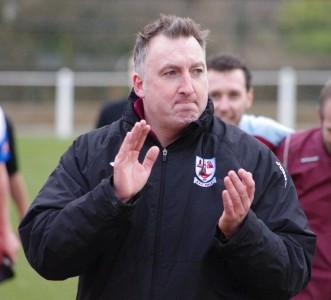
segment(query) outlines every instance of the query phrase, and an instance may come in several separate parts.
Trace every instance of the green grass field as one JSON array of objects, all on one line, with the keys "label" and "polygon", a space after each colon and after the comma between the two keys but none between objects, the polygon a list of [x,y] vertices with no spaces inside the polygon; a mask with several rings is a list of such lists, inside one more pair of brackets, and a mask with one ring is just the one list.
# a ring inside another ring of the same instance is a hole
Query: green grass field
[{"label": "green grass field", "polygon": [[[19,261],[15,268],[16,274],[15,278],[4,282],[0,284],[0,300],[60,300],[75,299],[77,286],[77,277],[63,281],[48,281],[44,279],[35,272],[28,263],[25,257],[22,248],[19,254]],[[55,138],[35,138],[19,137],[17,140],[17,147],[20,165],[26,182],[29,194],[30,201],[31,203],[51,172],[57,164],[61,155],[68,147],[73,140],[59,140]],[[12,209],[12,215],[13,225],[17,228],[19,222],[17,214],[13,206]]]}]

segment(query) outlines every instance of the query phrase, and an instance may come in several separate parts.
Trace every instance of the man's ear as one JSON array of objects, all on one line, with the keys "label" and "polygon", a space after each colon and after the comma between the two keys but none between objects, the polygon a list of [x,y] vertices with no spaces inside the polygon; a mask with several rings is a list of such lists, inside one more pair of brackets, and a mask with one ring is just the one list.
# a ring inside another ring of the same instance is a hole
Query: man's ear
[{"label": "man's ear", "polygon": [[136,94],[138,96],[141,98],[145,97],[144,96],[143,84],[143,80],[140,74],[139,74],[135,72],[133,76],[133,87]]},{"label": "man's ear", "polygon": [[248,91],[247,94],[247,100],[246,109],[250,109],[252,107],[254,99],[254,90],[252,86]]}]

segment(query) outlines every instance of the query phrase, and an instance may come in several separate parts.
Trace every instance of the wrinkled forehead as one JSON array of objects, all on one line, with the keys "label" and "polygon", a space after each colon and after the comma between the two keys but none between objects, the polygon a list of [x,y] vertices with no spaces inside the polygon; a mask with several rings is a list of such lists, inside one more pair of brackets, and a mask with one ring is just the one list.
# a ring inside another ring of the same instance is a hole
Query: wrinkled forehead
[{"label": "wrinkled forehead", "polygon": [[205,51],[198,42],[193,36],[185,37],[169,38],[162,34],[156,36],[150,41],[146,57],[150,58],[155,56],[160,57],[160,56],[165,59],[169,60],[178,58],[184,56],[188,58],[195,59],[193,58],[199,59],[203,58],[204,63],[205,61]]}]

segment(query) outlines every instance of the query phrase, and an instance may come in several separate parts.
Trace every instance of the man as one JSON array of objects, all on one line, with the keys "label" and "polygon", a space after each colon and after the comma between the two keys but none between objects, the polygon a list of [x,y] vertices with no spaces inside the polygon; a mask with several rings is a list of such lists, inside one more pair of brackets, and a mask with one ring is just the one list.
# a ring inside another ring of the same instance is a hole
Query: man
[{"label": "man", "polygon": [[10,218],[10,210],[9,187],[9,183],[8,176],[5,163],[8,159],[10,155],[7,137],[6,125],[3,111],[0,106],[0,267],[4,261],[4,257],[8,257],[14,264],[17,260],[17,252],[20,244],[18,239],[13,231]]},{"label": "man", "polygon": [[159,19],[143,28],[138,34],[134,50],[135,72],[133,79],[134,88],[123,116],[120,120],[78,138],[62,157],[60,163],[41,190],[19,227],[26,255],[32,266],[45,278],[57,280],[80,275],[77,299],[287,299],[302,289],[308,283],[316,236],[309,230],[306,218],[299,205],[293,183],[270,150],[242,131],[213,117],[213,104],[209,99],[205,50],[207,34],[192,19],[161,15]]},{"label": "man", "polygon": [[29,203],[28,198],[28,193],[26,187],[25,181],[20,171],[19,166],[18,159],[16,151],[15,139],[14,128],[11,122],[7,116],[5,116],[10,152],[10,157],[6,163],[6,166],[9,177],[10,192],[13,200],[14,200],[20,219],[22,219],[26,212],[27,212]]},{"label": "man", "polygon": [[219,54],[209,58],[207,61],[209,88],[209,94],[213,101],[214,105],[214,114],[218,117],[227,122],[238,127],[267,145],[273,152],[282,139],[290,133],[293,133],[293,129],[287,127],[269,118],[245,114],[246,111],[252,106],[254,98],[254,91],[251,82],[251,72],[247,67],[238,57],[227,54]]},{"label": "man", "polygon": [[284,163],[292,177],[295,184],[300,202],[308,218],[311,227],[317,235],[317,241],[316,256],[313,264],[311,281],[305,289],[294,299],[298,300],[317,299],[330,299],[331,291],[331,258],[330,254],[331,244],[331,221],[330,217],[331,205],[331,80],[325,84],[320,95],[320,103],[318,113],[320,124],[318,127],[301,131],[287,137],[280,145],[275,152]]}]

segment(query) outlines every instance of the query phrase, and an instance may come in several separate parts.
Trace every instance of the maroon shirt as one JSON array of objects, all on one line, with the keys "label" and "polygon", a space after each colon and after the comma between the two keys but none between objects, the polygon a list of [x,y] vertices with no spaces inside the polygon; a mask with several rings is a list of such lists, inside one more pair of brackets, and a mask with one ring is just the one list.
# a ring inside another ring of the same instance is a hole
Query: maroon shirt
[{"label": "maroon shirt", "polygon": [[299,300],[316,299],[323,300],[327,300],[331,299],[331,155],[327,152],[322,139],[322,132],[320,127],[294,133],[286,139],[282,141],[275,153],[287,168],[295,184],[300,202],[307,216],[311,228],[317,235],[317,244],[315,260],[314,260],[311,280],[306,288],[298,295],[292,299]]}]

